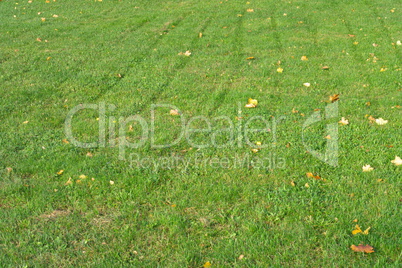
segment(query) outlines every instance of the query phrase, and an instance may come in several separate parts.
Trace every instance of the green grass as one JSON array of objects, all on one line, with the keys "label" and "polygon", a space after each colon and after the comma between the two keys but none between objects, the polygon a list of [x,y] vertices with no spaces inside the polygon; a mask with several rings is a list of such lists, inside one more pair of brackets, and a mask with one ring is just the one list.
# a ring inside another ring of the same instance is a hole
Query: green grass
[{"label": "green grass", "polygon": [[[201,267],[208,261],[215,267],[400,267],[402,261],[401,238],[401,167],[391,164],[396,155],[401,156],[402,47],[395,43],[402,39],[401,4],[391,0],[371,1],[194,1],[49,1],[6,1],[0,1],[0,90],[0,262],[2,267]],[[338,128],[339,157],[337,166],[328,165],[307,152],[305,145],[322,153],[326,148],[327,124],[337,124],[343,116],[351,123]],[[65,121],[70,111],[79,104],[106,105],[104,117],[95,109],[82,109],[74,115],[71,128],[77,141],[96,142],[99,137],[99,124],[105,119],[105,145],[94,148],[78,148],[65,131]],[[303,128],[304,123],[318,108],[324,116],[329,95],[340,94],[337,116]],[[150,139],[154,125],[154,144],[171,143],[187,130],[212,128],[210,132],[190,132],[170,148],[156,148]],[[369,254],[353,252],[349,247],[360,243],[372,245],[376,252]],[[182,116],[170,116],[168,107],[157,107],[152,119],[152,104],[164,104],[177,107]],[[368,235],[352,235],[356,218],[362,229],[371,228]],[[246,143],[247,136],[252,144],[259,141],[266,147],[254,154]],[[370,124],[369,115],[390,120],[386,125]],[[255,109],[243,108],[249,97],[260,102]],[[137,149],[122,145],[125,138],[132,143],[144,142]],[[211,145],[213,141],[227,147],[211,146],[199,149],[196,145]],[[368,164],[375,168],[372,172],[362,172],[362,166]],[[244,133],[249,128],[264,129],[258,132]],[[191,57],[177,55],[187,50],[191,51]],[[323,179],[307,178],[308,171]],[[268,120],[268,126],[263,124],[256,116]],[[142,120],[127,121],[133,115]]]}]

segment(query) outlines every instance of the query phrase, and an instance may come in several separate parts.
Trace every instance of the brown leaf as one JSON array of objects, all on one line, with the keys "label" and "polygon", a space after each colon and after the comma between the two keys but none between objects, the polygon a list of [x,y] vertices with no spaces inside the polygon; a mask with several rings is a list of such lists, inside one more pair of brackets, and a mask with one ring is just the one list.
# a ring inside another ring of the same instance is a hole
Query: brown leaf
[{"label": "brown leaf", "polygon": [[331,69],[327,66],[324,66],[320,69],[324,70],[328,70]]},{"label": "brown leaf", "polygon": [[329,99],[332,103],[335,102],[339,100],[339,94],[335,94],[330,96],[329,95]]},{"label": "brown leaf", "polygon": [[372,253],[374,252],[374,248],[371,246],[367,244],[368,245],[359,244],[358,246],[352,245],[350,247],[353,251],[357,252]]}]

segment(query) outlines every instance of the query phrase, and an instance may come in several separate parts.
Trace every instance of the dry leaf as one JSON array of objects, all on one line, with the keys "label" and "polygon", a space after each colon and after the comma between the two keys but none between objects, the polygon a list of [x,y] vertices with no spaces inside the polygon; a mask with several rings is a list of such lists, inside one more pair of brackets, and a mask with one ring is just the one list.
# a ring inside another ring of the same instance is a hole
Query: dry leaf
[{"label": "dry leaf", "polygon": [[277,72],[280,73],[284,72],[283,71],[283,68],[279,67],[278,69],[277,67]]},{"label": "dry leaf", "polygon": [[246,60],[254,60],[256,58],[254,57],[250,57],[246,58]]},{"label": "dry leaf", "polygon": [[247,8],[247,12],[254,12],[254,9],[249,8],[248,10]]},{"label": "dry leaf", "polygon": [[323,138],[327,139],[331,139],[331,137],[332,136],[328,135]]},{"label": "dry leaf", "polygon": [[191,54],[192,53],[188,50],[185,52],[179,52],[178,55],[183,56],[190,56]]},{"label": "dry leaf", "polygon": [[374,168],[369,165],[366,165],[362,167],[364,173],[365,172],[369,172],[373,170]]},{"label": "dry leaf", "polygon": [[296,187],[294,186],[296,185],[294,181],[291,181],[290,183],[292,187]]},{"label": "dry leaf", "polygon": [[177,109],[173,109],[171,110],[170,111],[170,115],[175,116],[180,115],[180,113]]},{"label": "dry leaf", "polygon": [[259,149],[255,148],[253,148],[250,150],[254,153],[255,153],[259,152]]},{"label": "dry leaf", "polygon": [[355,228],[356,229],[352,231],[352,234],[355,235],[359,233],[361,233],[365,235],[368,235],[369,231],[371,228],[371,227],[368,228],[364,231],[362,231],[359,225],[356,225]]},{"label": "dry leaf", "polygon": [[368,245],[359,244],[358,246],[353,245],[349,247],[354,251],[356,252],[373,253],[374,251],[374,250],[372,246]]},{"label": "dry leaf", "polygon": [[67,139],[63,139],[62,142],[66,144],[69,144],[69,141]]},{"label": "dry leaf", "polygon": [[242,260],[245,256],[243,254],[239,256],[238,259],[238,260]]},{"label": "dry leaf", "polygon": [[320,69],[324,70],[328,70],[331,69],[327,66],[324,66]]},{"label": "dry leaf", "polygon": [[342,125],[348,125],[349,123],[349,121],[343,117],[342,117],[340,121],[337,123],[340,123]]},{"label": "dry leaf", "polygon": [[250,98],[249,97],[248,102],[245,106],[247,108],[254,108],[258,105],[258,101],[255,99]]},{"label": "dry leaf", "polygon": [[395,155],[395,159],[390,162],[394,164],[397,166],[402,165],[402,159],[400,157],[396,156]]},{"label": "dry leaf", "polygon": [[62,175],[64,172],[64,170],[61,170],[57,172],[57,175]]},{"label": "dry leaf", "polygon": [[200,32],[198,36],[200,38],[204,37],[203,36],[202,32]]},{"label": "dry leaf", "polygon": [[86,156],[91,157],[93,157],[93,154],[91,152],[87,152]]},{"label": "dry leaf", "polygon": [[307,56],[302,56],[301,59],[303,61],[307,61],[308,60]]},{"label": "dry leaf", "polygon": [[354,219],[353,222],[358,222],[358,219]]},{"label": "dry leaf", "polygon": [[396,45],[401,46],[402,44],[402,43],[399,39],[396,43]]},{"label": "dry leaf", "polygon": [[309,172],[305,174],[307,175],[306,176],[309,178],[314,178],[318,180],[319,179],[321,179],[321,177],[317,175],[312,174],[314,173]]},{"label": "dry leaf", "polygon": [[82,174],[82,175],[79,176],[79,179],[83,180],[87,178],[87,176]]},{"label": "dry leaf", "polygon": [[388,123],[388,120],[385,120],[381,118],[377,118],[379,119],[375,119],[375,122],[379,125],[384,125]]},{"label": "dry leaf", "polygon": [[110,185],[114,185],[114,181],[111,180],[109,181]]},{"label": "dry leaf", "polygon": [[212,265],[208,260],[205,264],[204,262],[203,268],[208,268],[212,266]]},{"label": "dry leaf", "polygon": [[65,184],[65,185],[69,185],[73,183],[71,177],[70,177],[66,183]]},{"label": "dry leaf", "polygon": [[330,96],[329,95],[329,99],[332,103],[335,102],[339,100],[339,94],[335,94]]},{"label": "dry leaf", "polygon": [[306,87],[310,87],[311,84],[307,82],[302,84]]}]

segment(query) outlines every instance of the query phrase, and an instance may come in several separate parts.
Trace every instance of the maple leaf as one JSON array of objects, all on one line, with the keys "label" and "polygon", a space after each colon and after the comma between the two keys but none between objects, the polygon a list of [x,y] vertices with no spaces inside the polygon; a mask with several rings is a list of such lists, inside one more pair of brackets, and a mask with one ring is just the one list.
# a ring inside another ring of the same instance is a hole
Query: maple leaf
[{"label": "maple leaf", "polygon": [[374,248],[372,246],[368,245],[359,244],[358,246],[352,245],[350,247],[353,251],[357,252],[372,253],[374,252]]},{"label": "maple leaf", "polygon": [[369,165],[366,165],[362,167],[364,173],[365,172],[369,172],[373,170],[374,168]]},{"label": "maple leaf", "polygon": [[385,120],[381,118],[377,118],[379,119],[375,119],[375,122],[379,125],[384,125],[388,123],[388,120]]},{"label": "maple leaf", "polygon": [[348,125],[349,123],[349,121],[343,117],[342,117],[340,121],[337,123],[340,123],[342,125]]},{"label": "maple leaf", "polygon": [[332,103],[335,102],[339,100],[339,94],[335,94],[330,96],[329,95],[329,99]]},{"label": "maple leaf", "polygon": [[402,159],[400,157],[396,156],[395,155],[395,159],[390,162],[394,164],[397,166],[402,165]]}]

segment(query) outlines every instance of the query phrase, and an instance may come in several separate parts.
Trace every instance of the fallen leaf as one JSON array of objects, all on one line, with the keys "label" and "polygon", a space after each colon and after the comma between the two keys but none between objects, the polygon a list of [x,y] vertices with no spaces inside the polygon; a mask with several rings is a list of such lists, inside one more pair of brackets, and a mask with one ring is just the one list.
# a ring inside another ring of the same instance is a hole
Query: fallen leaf
[{"label": "fallen leaf", "polygon": [[66,144],[69,144],[69,141],[67,139],[63,139],[62,142]]},{"label": "fallen leaf", "polygon": [[324,70],[328,70],[331,69],[327,66],[324,66],[320,69]]},{"label": "fallen leaf", "polygon": [[309,188],[309,184],[307,182],[305,185],[306,188]]},{"label": "fallen leaf", "polygon": [[340,123],[342,125],[348,125],[349,123],[349,121],[343,117],[342,117],[340,121],[337,123]]},{"label": "fallen leaf", "polygon": [[242,260],[245,256],[242,254],[238,257],[238,260]]},{"label": "fallen leaf", "polygon": [[299,113],[299,111],[294,108],[292,108],[292,113]]},{"label": "fallen leaf", "polygon": [[359,244],[358,246],[352,245],[350,247],[353,251],[357,252],[372,253],[374,252],[374,250],[372,246],[368,245]]},{"label": "fallen leaf", "polygon": [[283,71],[283,68],[279,67],[278,69],[277,67],[277,72],[280,73],[284,72]]},{"label": "fallen leaf", "polygon": [[114,181],[111,180],[109,181],[110,185],[114,185]]},{"label": "fallen leaf", "polygon": [[258,105],[258,101],[255,99],[249,98],[247,104],[244,106],[247,108],[254,108]]},{"label": "fallen leaf", "polygon": [[381,118],[377,118],[379,119],[375,119],[375,122],[379,125],[384,125],[388,123],[388,120],[385,120]]},{"label": "fallen leaf", "polygon": [[308,61],[308,60],[307,56],[302,56],[301,59],[303,61]]},{"label": "fallen leaf", "polygon": [[352,34],[348,34],[349,37],[354,37],[356,36]]},{"label": "fallen leaf", "polygon": [[307,82],[302,84],[306,87],[310,87],[311,84]]},{"label": "fallen leaf", "polygon": [[364,173],[365,172],[369,172],[373,170],[374,168],[369,165],[365,165],[362,167]]},{"label": "fallen leaf", "polygon": [[205,263],[204,262],[203,268],[207,268],[211,267],[212,264],[208,261]]},{"label": "fallen leaf", "polygon": [[296,185],[294,181],[291,181],[290,183],[292,187],[296,187],[294,186]]},{"label": "fallen leaf", "polygon": [[353,222],[358,222],[358,219],[354,219]]},{"label": "fallen leaf", "polygon": [[306,176],[309,178],[313,178],[319,180],[317,179],[321,179],[321,177],[317,175],[312,174],[314,173],[309,172],[305,174],[307,175]]},{"label": "fallen leaf", "polygon": [[331,137],[332,136],[328,135],[323,138],[327,139],[331,139]]},{"label": "fallen leaf", "polygon": [[86,156],[91,157],[93,157],[93,154],[91,152],[87,152]]},{"label": "fallen leaf", "polygon": [[70,177],[66,183],[65,184],[65,185],[69,185],[73,183],[71,177]]},{"label": "fallen leaf", "polygon": [[62,175],[64,172],[64,170],[61,170],[57,172],[57,175]]},{"label": "fallen leaf", "polygon": [[180,113],[177,109],[173,109],[171,110],[170,111],[170,115],[175,116],[180,115]]},{"label": "fallen leaf", "polygon": [[399,39],[396,43],[396,45],[401,46],[402,44],[402,43]]},{"label": "fallen leaf", "polygon": [[83,175],[78,176],[80,177],[78,178],[82,180],[87,178],[87,176],[82,174]]},{"label": "fallen leaf", "polygon": [[185,52],[179,52],[178,55],[185,56],[190,56],[191,54],[192,53],[188,50]]},{"label": "fallen leaf", "polygon": [[255,148],[253,148],[250,150],[254,153],[255,153],[259,152],[259,149]]},{"label": "fallen leaf", "polygon": [[254,57],[250,57],[246,58],[246,60],[254,60],[256,58]]},{"label": "fallen leaf", "polygon": [[332,103],[335,102],[339,100],[339,94],[335,94],[330,96],[329,95],[329,99]]},{"label": "fallen leaf", "polygon": [[402,165],[402,159],[400,157],[396,156],[395,155],[395,159],[390,162],[394,164],[397,166]]},{"label": "fallen leaf", "polygon": [[369,231],[371,228],[371,227],[368,228],[364,231],[362,231],[359,225],[356,225],[355,228],[356,229],[352,231],[352,234],[355,235],[359,233],[361,233],[365,235],[368,235]]},{"label": "fallen leaf", "polygon": [[254,12],[254,9],[249,8],[248,10],[247,8],[247,12]]},{"label": "fallen leaf", "polygon": [[11,167],[7,167],[6,170],[8,173],[11,173],[13,169]]},{"label": "fallen leaf", "polygon": [[203,37],[203,33],[201,31],[198,36],[200,38],[202,38]]}]

